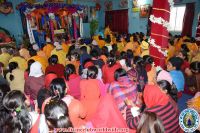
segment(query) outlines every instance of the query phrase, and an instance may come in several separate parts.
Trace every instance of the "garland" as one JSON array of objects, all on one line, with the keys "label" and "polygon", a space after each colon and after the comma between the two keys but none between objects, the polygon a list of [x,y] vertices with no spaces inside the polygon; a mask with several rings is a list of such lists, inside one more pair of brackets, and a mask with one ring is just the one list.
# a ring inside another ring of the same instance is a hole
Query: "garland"
[{"label": "garland", "polygon": [[173,8],[174,4],[174,0],[168,0],[168,2],[170,6],[170,10]]},{"label": "garland", "polygon": [[158,49],[158,51],[166,57],[167,57],[167,55],[168,51],[166,50],[163,51],[161,48],[161,46],[160,46],[155,43],[155,39],[152,39],[150,37],[148,41],[151,45],[152,46]]},{"label": "garland", "polygon": [[152,23],[156,23],[161,25],[167,28],[168,32],[170,29],[170,23],[164,20],[163,18],[159,17],[155,17],[154,15],[150,15],[150,18],[149,18]]},{"label": "garland", "polygon": [[[164,27],[169,31],[170,29],[170,23],[162,18],[160,17],[155,17],[154,15],[150,15],[150,18],[149,18],[152,23],[156,23],[163,26]],[[148,41],[153,47],[157,48],[158,51],[166,57],[167,57],[167,55],[168,51],[166,50],[163,51],[161,48],[161,46],[160,46],[155,43],[155,39],[153,39],[150,37]],[[174,1],[172,0],[168,0],[169,5],[170,7],[170,11],[174,5]]]}]

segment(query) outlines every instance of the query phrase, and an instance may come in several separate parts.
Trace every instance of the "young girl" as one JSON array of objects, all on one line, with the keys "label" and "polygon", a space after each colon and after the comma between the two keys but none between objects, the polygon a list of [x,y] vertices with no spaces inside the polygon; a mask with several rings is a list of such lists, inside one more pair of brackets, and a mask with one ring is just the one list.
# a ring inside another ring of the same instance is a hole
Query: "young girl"
[{"label": "young girl", "polygon": [[52,100],[54,99],[50,100],[48,104],[45,106],[44,113],[47,123],[48,127],[49,127],[49,131],[54,131],[55,128],[66,128],[66,129],[70,127],[73,127],[72,123],[69,117],[68,107],[67,106],[65,102],[61,100]]},{"label": "young girl", "polygon": [[10,91],[10,87],[6,84],[1,84],[0,87],[0,129],[3,129],[4,122],[7,120],[9,115],[8,112],[3,105],[3,99],[8,92]]},{"label": "young girl", "polygon": [[67,66],[66,64],[64,75],[65,75],[65,79],[69,88],[68,89],[68,94],[79,100],[80,98],[80,94],[81,96],[80,91],[80,85],[81,77],[76,73],[75,66],[72,64],[68,64]]},{"label": "young girl", "polygon": [[107,64],[105,64],[102,68],[102,70],[103,80],[105,84],[108,83],[110,83],[114,81],[114,72],[119,68],[121,68],[121,65],[120,64],[116,62],[116,57],[112,56],[110,56],[109,58],[108,56]]},{"label": "young girl", "polygon": [[178,97],[180,98],[182,95],[182,91],[184,90],[184,86],[185,82],[183,73],[181,71],[181,66],[183,62],[183,60],[181,58],[177,57],[173,57],[171,58],[170,58],[167,64],[167,69],[169,72],[175,85],[178,90]]},{"label": "young girl", "polygon": [[52,98],[55,99],[61,100],[65,102],[66,103],[69,110],[69,116],[71,121],[73,125],[73,127],[77,127],[77,128],[82,126],[86,124],[85,123],[84,119],[86,116],[86,111],[81,102],[75,99],[71,96],[70,95],[66,95],[66,91],[67,91],[66,85],[64,79],[60,78],[56,78],[51,82],[50,89],[51,97],[45,100],[45,101],[42,106],[42,112],[44,112],[44,109],[45,107]]},{"label": "young girl", "polygon": [[27,133],[28,132],[33,133],[37,132],[44,133],[48,132],[48,127],[47,127],[44,115],[40,115],[34,112],[29,112],[27,108],[27,105],[29,105],[29,101],[27,101],[25,96],[22,92],[17,90],[14,90],[10,92],[4,97],[3,102],[4,107],[8,110],[9,117],[8,118],[5,122],[2,132],[16,133],[17,132]]}]

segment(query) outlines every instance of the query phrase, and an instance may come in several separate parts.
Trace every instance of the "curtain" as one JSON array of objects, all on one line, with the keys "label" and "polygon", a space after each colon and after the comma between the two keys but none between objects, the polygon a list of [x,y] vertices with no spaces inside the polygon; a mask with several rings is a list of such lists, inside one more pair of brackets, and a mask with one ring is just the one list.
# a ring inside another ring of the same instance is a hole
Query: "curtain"
[{"label": "curtain", "polygon": [[195,3],[187,3],[186,6],[185,14],[183,20],[182,37],[183,36],[187,35],[192,36],[192,28],[194,17],[195,7]]}]

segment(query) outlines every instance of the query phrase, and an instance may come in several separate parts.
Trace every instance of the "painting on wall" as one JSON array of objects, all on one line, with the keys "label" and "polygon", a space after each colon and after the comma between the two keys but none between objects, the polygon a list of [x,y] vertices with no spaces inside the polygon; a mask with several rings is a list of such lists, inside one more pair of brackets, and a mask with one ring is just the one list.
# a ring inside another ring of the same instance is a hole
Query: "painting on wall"
[{"label": "painting on wall", "polygon": [[112,10],[113,3],[111,2],[113,1],[105,1],[104,6],[105,6],[105,10],[108,11]]},{"label": "painting on wall", "polygon": [[139,5],[138,0],[132,0],[132,11],[135,12],[139,12],[140,10],[140,9]]},{"label": "painting on wall", "polygon": [[150,12],[150,6],[151,5],[148,4],[140,6],[140,17],[148,17]]},{"label": "painting on wall", "polygon": [[122,8],[128,8],[128,0],[120,0],[119,7]]},{"label": "painting on wall", "polygon": [[3,1],[4,2],[0,2],[0,13],[1,13],[5,15],[7,15],[13,12],[13,6],[11,2],[7,2]]}]

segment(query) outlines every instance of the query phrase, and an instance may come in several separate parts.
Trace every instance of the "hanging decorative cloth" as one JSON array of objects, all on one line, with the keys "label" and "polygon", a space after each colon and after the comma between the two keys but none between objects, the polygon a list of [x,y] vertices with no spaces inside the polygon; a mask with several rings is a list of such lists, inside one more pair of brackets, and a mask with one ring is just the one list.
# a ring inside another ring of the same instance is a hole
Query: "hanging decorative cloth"
[{"label": "hanging decorative cloth", "polygon": [[80,35],[81,39],[83,36],[83,19],[84,18],[80,17]]},{"label": "hanging decorative cloth", "polygon": [[27,31],[29,36],[30,42],[31,44],[35,43],[35,39],[33,33],[31,26],[30,20],[29,19],[25,19],[27,20]]}]

